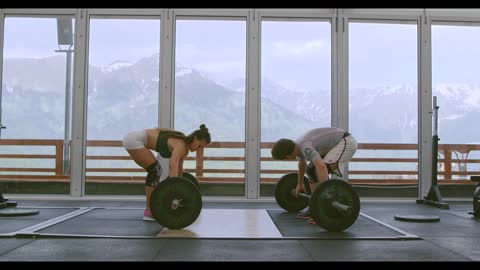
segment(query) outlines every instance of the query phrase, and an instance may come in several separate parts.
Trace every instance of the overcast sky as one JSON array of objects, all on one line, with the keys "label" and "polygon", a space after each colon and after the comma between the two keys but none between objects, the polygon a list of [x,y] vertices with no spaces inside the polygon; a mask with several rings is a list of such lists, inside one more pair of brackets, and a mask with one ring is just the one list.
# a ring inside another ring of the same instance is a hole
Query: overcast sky
[{"label": "overcast sky", "polygon": [[[330,63],[331,47],[330,23],[326,22],[291,22],[267,21],[262,23],[262,70],[262,76],[267,77],[285,87],[296,90],[305,90],[330,89],[331,79],[331,70]],[[417,33],[415,24],[349,23],[349,87],[373,87],[389,85],[408,84],[416,86],[417,78]],[[246,66],[246,21],[202,21],[198,20],[186,21],[178,20],[176,27],[176,63],[193,67],[222,82],[244,77]],[[103,66],[119,60],[131,62],[159,53],[160,45],[160,20],[119,19],[93,19],[90,26],[89,64]],[[434,26],[432,30],[433,83],[463,83],[478,84],[478,76],[480,52],[477,48],[480,41],[480,27],[456,26]],[[21,57],[37,58],[58,55],[54,50],[58,49],[56,18],[5,18],[4,58]]]}]

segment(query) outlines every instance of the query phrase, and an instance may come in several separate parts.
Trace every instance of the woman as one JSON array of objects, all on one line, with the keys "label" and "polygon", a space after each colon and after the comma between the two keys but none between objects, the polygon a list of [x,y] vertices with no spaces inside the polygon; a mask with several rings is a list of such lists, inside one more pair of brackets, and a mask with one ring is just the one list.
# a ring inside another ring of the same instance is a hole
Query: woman
[{"label": "woman", "polygon": [[169,159],[169,177],[177,177],[183,175],[183,162],[189,151],[194,152],[203,148],[211,142],[211,136],[206,126],[202,124],[199,129],[187,136],[181,132],[164,128],[157,128],[131,132],[126,135],[123,140],[123,145],[129,154],[136,163],[147,171],[147,175],[145,184],[146,202],[146,207],[143,220],[154,220],[151,213],[149,204],[151,193],[159,182],[162,172],[162,168],[159,162],[154,155],[151,150],[158,152],[162,158]]}]

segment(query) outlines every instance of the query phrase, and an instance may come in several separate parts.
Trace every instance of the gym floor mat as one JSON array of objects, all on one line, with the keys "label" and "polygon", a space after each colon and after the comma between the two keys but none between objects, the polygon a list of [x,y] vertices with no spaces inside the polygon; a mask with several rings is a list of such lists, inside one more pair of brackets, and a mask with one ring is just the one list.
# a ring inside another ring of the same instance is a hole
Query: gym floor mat
[{"label": "gym floor mat", "polygon": [[63,207],[59,208],[54,207],[50,208],[37,207],[31,208],[21,207],[17,207],[17,209],[34,209],[39,211],[38,215],[20,216],[10,216],[0,217],[0,236],[9,236],[15,233],[16,231],[23,230],[35,225],[46,221],[66,214],[74,211],[78,209],[78,208]]},{"label": "gym floor mat", "polygon": [[313,224],[309,224],[307,219],[297,217],[297,213],[290,213],[283,210],[268,210],[269,214],[279,230],[284,237],[324,238],[327,239],[420,239],[420,238],[396,228],[390,225],[375,219],[361,212],[354,224],[342,232],[329,232],[317,225]]},{"label": "gym floor mat", "polygon": [[182,238],[186,237],[197,238],[239,238],[243,239],[256,238],[283,238],[265,210],[249,209],[203,209],[197,220],[189,226],[180,230],[170,230],[153,221],[142,221],[143,209],[95,209],[64,222],[37,232],[42,235],[58,236],[89,237],[101,237],[154,238]]},{"label": "gym floor mat", "polygon": [[[192,225],[180,230],[170,230],[165,228],[153,221],[142,221],[143,209],[139,208],[106,208],[90,207],[60,222],[56,222],[48,226],[41,227],[35,231],[30,231],[30,235],[37,237],[90,238],[186,238],[213,239],[367,239],[381,240],[386,239],[422,239],[417,236],[405,232],[390,225],[361,213],[354,225],[342,232],[328,232],[316,225],[308,224],[307,220],[298,218],[295,214],[288,213],[283,210],[245,209],[203,209],[198,219]],[[27,231],[23,236],[29,236]]]}]

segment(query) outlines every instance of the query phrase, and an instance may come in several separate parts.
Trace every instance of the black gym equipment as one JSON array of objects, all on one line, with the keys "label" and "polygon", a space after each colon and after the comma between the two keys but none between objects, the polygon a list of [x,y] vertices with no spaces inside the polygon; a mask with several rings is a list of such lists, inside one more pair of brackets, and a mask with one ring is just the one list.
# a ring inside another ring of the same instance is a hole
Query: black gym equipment
[{"label": "black gym equipment", "polygon": [[[5,207],[15,207],[17,206],[17,202],[13,201],[11,201],[8,199],[4,198],[2,193],[0,193],[0,204],[5,204]],[[0,207],[0,208],[4,208],[2,207]]]},{"label": "black gym equipment", "polygon": [[193,183],[195,182],[182,177],[168,177],[168,178],[160,182],[151,193],[150,202],[150,208],[152,215],[156,222],[165,227],[171,229],[181,229],[186,227],[193,223],[197,219],[200,214],[202,206],[202,198],[199,188]]},{"label": "black gym equipment", "polygon": [[35,215],[39,214],[39,210],[29,209],[10,208],[3,208],[5,209],[0,209],[0,217],[7,217],[22,216],[26,216]]},{"label": "black gym equipment", "polygon": [[198,180],[191,174],[187,172],[183,172],[182,177],[193,182],[197,187],[200,191],[200,186]]},{"label": "black gym equipment", "polygon": [[471,181],[478,182],[478,183],[474,192],[473,199],[473,211],[472,211],[468,213],[472,214],[474,219],[480,219],[480,176],[471,176]]},{"label": "black gym equipment", "polygon": [[340,180],[329,180],[319,185],[311,195],[304,193],[300,193],[298,198],[294,196],[295,189],[297,185],[298,173],[291,173],[284,176],[278,181],[275,192],[275,197],[277,202],[281,207],[289,212],[297,212],[303,209],[308,205],[310,209],[311,216],[317,225],[328,231],[340,232],[346,229],[352,225],[357,219],[360,212],[360,202],[358,194],[347,182]]},{"label": "black gym equipment", "polygon": [[437,184],[437,180],[438,168],[437,170],[438,162],[438,141],[440,140],[438,136],[438,112],[439,106],[437,106],[437,98],[435,95],[433,98],[433,118],[434,128],[432,146],[432,183],[430,189],[428,193],[424,198],[425,199],[420,199],[416,200],[416,204],[425,204],[439,208],[444,209],[450,209],[449,205],[443,201],[439,188]]},{"label": "black gym equipment", "polygon": [[411,222],[436,222],[440,221],[440,217],[433,215],[396,215],[394,216],[395,220]]},{"label": "black gym equipment", "polygon": [[[289,212],[298,212],[304,209],[308,206],[309,202],[307,198],[302,197],[296,198],[295,196],[291,196],[291,191],[296,188],[297,182],[298,173],[291,173],[283,176],[278,182],[275,189],[275,196],[276,200],[280,207],[284,209]],[[311,194],[308,177],[304,177],[304,187],[307,194]]]},{"label": "black gym equipment", "polygon": [[7,200],[9,199],[4,198],[2,193],[0,193],[0,217],[5,217],[22,216],[26,216],[39,214],[39,211],[34,209],[20,209],[16,208],[17,202]]}]

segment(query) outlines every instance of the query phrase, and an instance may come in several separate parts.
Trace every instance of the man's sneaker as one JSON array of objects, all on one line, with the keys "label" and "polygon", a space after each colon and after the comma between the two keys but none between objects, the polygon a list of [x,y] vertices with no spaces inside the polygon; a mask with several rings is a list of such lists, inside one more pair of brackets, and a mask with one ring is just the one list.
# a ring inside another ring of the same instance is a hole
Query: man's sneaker
[{"label": "man's sneaker", "polygon": [[311,218],[311,214],[309,210],[309,209],[304,212],[298,214],[297,217],[306,219],[310,219]]},{"label": "man's sneaker", "polygon": [[144,212],[143,220],[146,221],[155,221],[155,220],[152,215],[151,212],[151,211],[145,209]]}]

